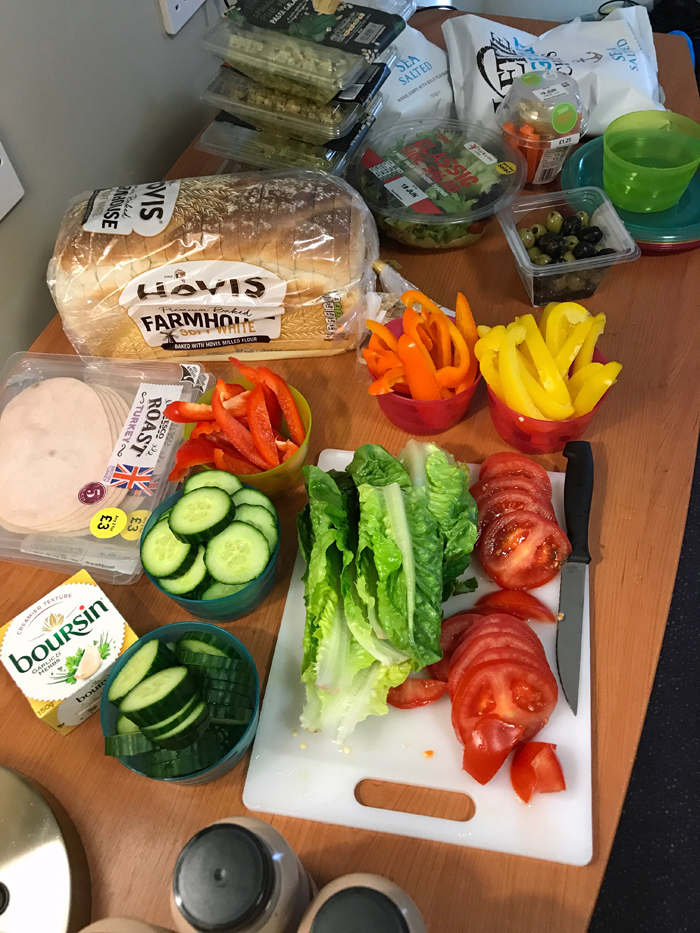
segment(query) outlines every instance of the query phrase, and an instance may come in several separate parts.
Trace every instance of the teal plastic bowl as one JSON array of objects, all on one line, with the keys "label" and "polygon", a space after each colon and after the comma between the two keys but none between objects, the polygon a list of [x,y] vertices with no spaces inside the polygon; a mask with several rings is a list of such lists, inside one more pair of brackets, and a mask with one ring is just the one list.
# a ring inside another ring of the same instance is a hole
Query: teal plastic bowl
[{"label": "teal plastic bowl", "polygon": [[[251,744],[256,733],[259,717],[260,695],[260,686],[257,670],[250,654],[244,645],[234,636],[225,630],[207,623],[187,621],[166,625],[142,637],[123,654],[114,665],[104,686],[101,702],[100,718],[103,735],[114,735],[116,731],[116,722],[120,714],[118,707],[108,700],[109,689],[114,679],[131,656],[147,642],[156,639],[166,643],[175,642],[187,632],[198,631],[213,634],[236,650],[240,657],[249,662],[254,673],[255,687],[253,716],[238,744],[216,763],[208,768],[182,777],[162,778],[149,778],[178,785],[199,785],[209,783],[221,777],[233,768],[243,756]],[[148,777],[140,767],[141,755],[118,758],[123,765],[136,774]]]},{"label": "teal plastic bowl", "polygon": [[[192,600],[168,593],[160,586],[157,580],[144,569],[144,573],[155,587],[192,615],[205,621],[222,623],[236,620],[250,613],[262,603],[270,593],[274,586],[278,564],[281,535],[279,516],[277,516],[277,524],[278,538],[276,547],[267,566],[260,577],[232,595],[213,600]],[[165,499],[151,515],[143,531],[142,540],[156,522],[162,513],[172,507],[184,493],[180,491]],[[245,484],[244,488],[254,488]]]}]

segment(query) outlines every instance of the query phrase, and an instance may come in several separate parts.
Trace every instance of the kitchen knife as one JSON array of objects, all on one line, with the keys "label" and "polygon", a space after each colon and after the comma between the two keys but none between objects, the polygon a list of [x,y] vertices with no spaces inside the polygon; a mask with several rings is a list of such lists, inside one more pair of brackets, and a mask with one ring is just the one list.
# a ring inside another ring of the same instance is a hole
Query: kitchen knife
[{"label": "kitchen knife", "polygon": [[571,555],[562,568],[559,613],[556,642],[556,653],[559,676],[566,699],[575,716],[578,708],[584,599],[588,568],[591,558],[588,548],[588,528],[594,476],[594,466],[590,443],[583,441],[571,441],[564,447],[563,454],[567,459],[564,493],[564,507],[567,533],[572,547]]}]

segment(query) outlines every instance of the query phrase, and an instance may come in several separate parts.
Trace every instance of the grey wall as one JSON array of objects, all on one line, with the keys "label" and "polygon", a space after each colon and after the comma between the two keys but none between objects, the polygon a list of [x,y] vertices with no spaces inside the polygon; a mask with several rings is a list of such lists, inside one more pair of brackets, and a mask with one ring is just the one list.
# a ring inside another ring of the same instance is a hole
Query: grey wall
[{"label": "grey wall", "polygon": [[0,139],[26,191],[24,198],[0,223],[0,366],[12,351],[27,349],[50,319],[55,309],[44,279],[59,223],[70,198],[87,189],[160,179],[210,115],[198,96],[218,69],[214,57],[198,48],[198,39],[215,22],[219,14],[213,0],[207,2],[173,39],[164,33],[156,0],[0,0]]}]

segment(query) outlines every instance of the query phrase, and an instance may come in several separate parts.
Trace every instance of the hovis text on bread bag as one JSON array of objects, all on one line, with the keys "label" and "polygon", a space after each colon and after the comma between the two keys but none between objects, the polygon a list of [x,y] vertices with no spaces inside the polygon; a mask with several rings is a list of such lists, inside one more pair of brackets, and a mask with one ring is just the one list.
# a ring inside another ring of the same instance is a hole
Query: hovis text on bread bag
[{"label": "hovis text on bread bag", "polygon": [[329,355],[352,349],[355,338],[354,316],[363,312],[364,298],[373,287],[371,264],[379,255],[375,224],[358,194],[344,182],[318,171],[287,172],[194,178],[101,190],[77,198],[64,217],[48,272],[48,283],[69,338],[80,355],[152,359],[226,359],[233,351],[260,358]]}]

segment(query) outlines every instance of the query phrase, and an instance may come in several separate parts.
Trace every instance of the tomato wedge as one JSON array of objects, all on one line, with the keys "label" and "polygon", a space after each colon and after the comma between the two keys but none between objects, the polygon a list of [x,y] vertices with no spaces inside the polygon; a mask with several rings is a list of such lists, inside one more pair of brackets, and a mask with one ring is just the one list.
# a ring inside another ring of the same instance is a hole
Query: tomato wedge
[{"label": "tomato wedge", "polygon": [[518,590],[500,590],[483,596],[478,600],[474,608],[483,611],[484,615],[494,612],[504,612],[525,622],[531,621],[556,624],[557,620],[553,612],[538,599],[529,593]]},{"label": "tomato wedge", "polygon": [[551,499],[546,493],[543,487],[528,477],[515,475],[504,474],[486,482],[476,482],[469,491],[479,506],[485,498],[496,492],[501,492],[514,489],[525,490],[543,502],[551,506]]},{"label": "tomato wedge", "polygon": [[485,573],[503,589],[532,589],[545,584],[554,578],[571,553],[571,546],[567,537],[558,525],[533,512],[522,509],[503,514],[490,523],[481,536],[478,547],[478,554]]},{"label": "tomato wedge", "polygon": [[510,475],[522,476],[532,479],[542,487],[548,498],[551,498],[552,491],[551,482],[546,470],[542,466],[526,456],[512,452],[501,452],[488,456],[481,465],[478,481],[487,483],[494,478],[505,474]]},{"label": "tomato wedge", "polygon": [[449,661],[461,638],[474,624],[480,620],[481,616],[471,612],[456,614],[443,621],[440,642],[443,655],[441,660],[430,666],[427,670],[433,678],[447,683],[449,672]]},{"label": "tomato wedge", "polygon": [[478,532],[481,533],[487,525],[496,518],[505,513],[524,509],[541,515],[548,520],[556,522],[555,514],[550,502],[526,489],[516,487],[508,489],[496,489],[480,501],[478,505]]},{"label": "tomato wedge", "polygon": [[485,784],[493,778],[517,743],[521,740],[524,730],[522,726],[504,722],[496,717],[487,715],[475,720],[468,731],[464,744],[463,767],[479,784]]},{"label": "tomato wedge", "polygon": [[512,785],[516,793],[524,802],[528,803],[534,791],[542,793],[554,793],[566,790],[566,785],[561,765],[556,755],[556,745],[550,743],[536,742],[529,742],[518,749],[515,754],[511,766],[510,775]]},{"label": "tomato wedge", "polygon": [[409,678],[400,685],[389,689],[387,699],[389,705],[402,709],[410,709],[427,705],[437,700],[444,695],[447,689],[447,684],[439,680],[431,679]]},{"label": "tomato wedge", "polygon": [[465,743],[476,720],[485,715],[492,715],[504,722],[523,727],[522,741],[528,741],[536,735],[547,722],[556,705],[558,694],[556,681],[551,671],[546,672],[540,668],[529,667],[519,662],[497,660],[471,665],[463,676],[453,698],[452,721],[456,733]]}]

